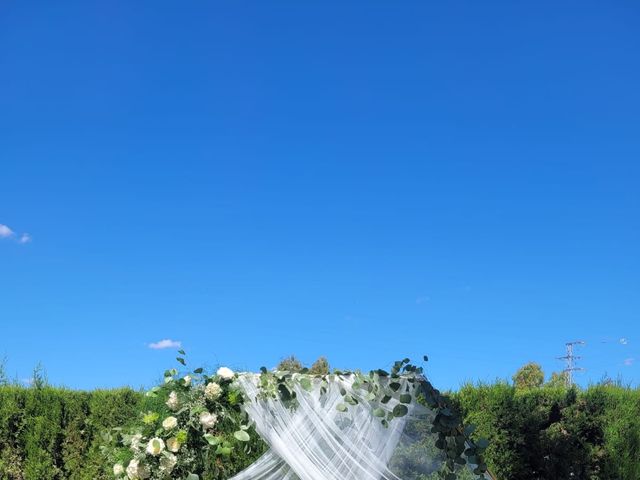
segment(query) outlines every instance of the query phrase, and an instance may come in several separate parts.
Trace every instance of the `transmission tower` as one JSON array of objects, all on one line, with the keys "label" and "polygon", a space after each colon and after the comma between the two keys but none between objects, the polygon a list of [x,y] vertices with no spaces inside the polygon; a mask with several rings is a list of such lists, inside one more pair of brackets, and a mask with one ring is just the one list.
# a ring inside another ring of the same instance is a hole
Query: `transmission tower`
[{"label": "transmission tower", "polygon": [[578,371],[584,371],[584,368],[578,367],[576,365],[576,360],[583,358],[580,356],[574,355],[574,346],[581,345],[585,345],[585,341],[575,341],[571,342],[566,342],[566,355],[562,357],[556,357],[560,360],[566,361],[566,368],[562,371],[565,375],[565,380],[566,386],[570,388],[573,384],[573,372]]}]

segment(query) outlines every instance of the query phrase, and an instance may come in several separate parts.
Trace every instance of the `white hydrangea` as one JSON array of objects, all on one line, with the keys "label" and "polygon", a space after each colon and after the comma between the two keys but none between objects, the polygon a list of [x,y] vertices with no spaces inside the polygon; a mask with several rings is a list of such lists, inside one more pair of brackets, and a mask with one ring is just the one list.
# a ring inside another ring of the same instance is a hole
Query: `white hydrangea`
[{"label": "white hydrangea", "polygon": [[141,464],[139,460],[133,458],[128,465],[126,469],[127,476],[131,480],[145,479],[149,478],[150,474],[149,470],[145,465]]},{"label": "white hydrangea", "polygon": [[148,442],[146,449],[146,452],[151,455],[156,456],[162,453],[165,448],[165,443],[161,438],[155,437]]},{"label": "white hydrangea", "polygon": [[168,399],[166,402],[166,406],[173,411],[176,411],[179,407],[180,405],[177,394],[175,391],[171,391],[169,395]]},{"label": "white hydrangea", "polygon": [[216,425],[217,421],[217,415],[208,412],[204,412],[200,414],[199,418],[200,422],[205,429],[210,429],[214,427]]},{"label": "white hydrangea", "polygon": [[220,367],[217,371],[217,375],[221,377],[222,379],[226,380],[230,380],[234,378],[234,372],[230,369],[226,367]]},{"label": "white hydrangea", "polygon": [[178,452],[181,446],[181,444],[177,439],[176,437],[172,437],[168,439],[167,438],[166,445],[168,450],[172,452]]},{"label": "white hydrangea", "polygon": [[170,430],[176,428],[178,424],[178,422],[177,418],[173,416],[169,416],[163,420],[162,425],[165,430]]},{"label": "white hydrangea", "polygon": [[166,472],[171,472],[177,463],[177,457],[171,453],[165,452],[165,453],[160,460],[160,464],[161,470],[164,470]]},{"label": "white hydrangea", "polygon": [[186,386],[190,386],[190,385],[192,381],[192,377],[189,375],[185,375],[187,376],[183,377],[183,380]]},{"label": "white hydrangea", "polygon": [[113,466],[113,472],[114,476],[118,477],[124,474],[125,472],[125,470],[122,464],[118,463]]},{"label": "white hydrangea", "polygon": [[221,395],[222,393],[222,389],[220,385],[217,383],[214,382],[207,384],[205,388],[205,397],[210,400],[214,400],[218,399]]}]

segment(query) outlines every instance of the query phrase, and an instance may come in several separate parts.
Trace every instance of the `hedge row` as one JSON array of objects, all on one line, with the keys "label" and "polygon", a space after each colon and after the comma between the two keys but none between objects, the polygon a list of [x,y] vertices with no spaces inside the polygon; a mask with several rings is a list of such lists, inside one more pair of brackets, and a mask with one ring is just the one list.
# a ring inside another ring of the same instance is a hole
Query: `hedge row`
[{"label": "hedge row", "polygon": [[521,390],[503,382],[491,385],[467,385],[453,395],[463,412],[467,423],[473,423],[477,426],[476,434],[489,439],[491,443],[485,457],[490,468],[499,479],[507,480],[570,479],[599,480],[640,480],[640,390],[611,386],[594,386],[584,390],[547,387]]},{"label": "hedge row", "polygon": [[14,386],[2,386],[0,390],[0,479],[5,480],[90,480],[108,478],[104,472],[104,463],[99,447],[102,431],[128,422],[138,414],[144,396],[130,389],[102,390],[86,392],[47,387],[41,389],[33,388],[28,389]]},{"label": "hedge row", "polygon": [[[542,388],[519,390],[504,382],[492,385],[465,386],[453,396],[465,416],[466,421],[477,426],[476,434],[489,439],[491,443],[485,457],[492,471],[501,480],[551,480],[572,478],[578,480],[640,480],[640,391],[613,386],[595,386],[583,391],[558,388]],[[106,429],[128,423],[149,406],[142,393],[127,389],[86,392],[47,387],[42,389],[8,386],[0,388],[0,480],[89,480],[110,478],[104,471],[104,464],[100,450],[101,434]]]}]

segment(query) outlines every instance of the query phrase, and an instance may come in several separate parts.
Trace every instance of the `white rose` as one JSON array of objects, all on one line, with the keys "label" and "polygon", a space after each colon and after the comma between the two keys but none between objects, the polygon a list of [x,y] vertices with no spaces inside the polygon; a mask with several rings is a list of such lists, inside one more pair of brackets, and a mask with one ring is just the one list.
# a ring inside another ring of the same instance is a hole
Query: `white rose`
[{"label": "white rose", "polygon": [[213,382],[206,385],[205,390],[205,397],[210,400],[215,400],[219,398],[222,393],[222,389],[218,383]]},{"label": "white rose", "polygon": [[148,468],[145,466],[140,464],[139,460],[134,459],[130,461],[127,467],[126,472],[129,479],[134,480],[140,479],[144,479],[148,478],[150,474]]},{"label": "white rose", "polygon": [[167,449],[172,452],[178,452],[181,446],[180,442],[178,441],[176,437],[170,437],[166,442]]},{"label": "white rose", "polygon": [[180,406],[177,394],[174,390],[169,395],[166,405],[173,411],[176,411],[179,407]]},{"label": "white rose", "polygon": [[161,438],[155,437],[148,442],[146,449],[146,452],[151,455],[156,456],[160,454],[165,448],[164,442]]},{"label": "white rose", "polygon": [[186,386],[189,386],[191,384],[192,378],[191,376],[187,375],[183,378],[183,379]]},{"label": "white rose", "polygon": [[206,412],[202,412],[204,413],[201,413],[199,419],[201,424],[207,429],[213,428],[217,422],[217,415]]},{"label": "white rose", "polygon": [[229,380],[233,379],[234,375],[235,375],[233,371],[230,369],[226,367],[222,367],[217,370],[217,375],[224,379],[225,380]]},{"label": "white rose", "polygon": [[162,423],[163,428],[166,430],[170,430],[176,428],[178,424],[177,418],[172,416],[168,416]]},{"label": "white rose", "polygon": [[165,452],[165,453],[160,460],[160,465],[161,469],[166,471],[169,472],[174,468],[177,463],[177,458],[174,454]]},{"label": "white rose", "polygon": [[122,464],[118,463],[113,466],[113,475],[117,477],[123,475],[125,472],[125,470]]}]

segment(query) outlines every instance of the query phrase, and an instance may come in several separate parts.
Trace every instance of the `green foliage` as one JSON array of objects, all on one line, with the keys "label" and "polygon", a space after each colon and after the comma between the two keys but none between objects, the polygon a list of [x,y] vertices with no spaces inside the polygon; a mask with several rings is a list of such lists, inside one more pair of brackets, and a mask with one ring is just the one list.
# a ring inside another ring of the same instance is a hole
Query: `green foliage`
[{"label": "green foliage", "polygon": [[513,383],[517,389],[528,389],[541,387],[544,381],[544,374],[540,365],[534,362],[530,362],[519,369],[513,376]]},{"label": "green foliage", "polygon": [[[199,480],[225,480],[246,467],[261,455],[265,448],[264,442],[258,437],[241,408],[243,397],[233,383],[235,375],[229,368],[222,368],[214,375],[207,375],[200,367],[180,377],[176,369],[165,371],[163,383],[147,392],[140,412],[130,420],[126,420],[106,436],[103,451],[107,460],[106,467],[118,478],[127,478],[129,470],[145,473],[142,478],[186,478],[197,473]],[[186,366],[185,352],[180,351],[179,363]]]},{"label": "green foliage", "polygon": [[546,387],[559,388],[563,388],[567,386],[568,380],[566,372],[553,372],[549,380],[545,384]]},{"label": "green foliage", "polygon": [[103,473],[104,459],[99,449],[102,439],[100,433],[125,421],[139,411],[143,397],[141,393],[126,389],[86,392],[54,388],[44,385],[37,388],[26,388],[8,385],[0,387],[0,479],[14,480],[91,480],[112,478]]},{"label": "green foliage", "polygon": [[330,366],[328,360],[323,356],[321,356],[313,363],[309,370],[309,374],[314,375],[325,375],[329,374],[330,370]]},{"label": "green foliage", "polygon": [[295,372],[299,372],[303,370],[303,364],[293,355],[282,359],[276,367],[276,370],[282,371]]},{"label": "green foliage", "polygon": [[580,480],[631,480],[640,478],[640,391],[616,386],[593,386],[586,390],[547,386],[535,389],[519,389],[506,383],[498,383],[491,385],[467,385],[452,396],[464,413],[465,421],[478,426],[475,433],[489,439],[490,444],[485,454],[485,460],[497,478],[512,480],[551,480],[569,478]]}]

